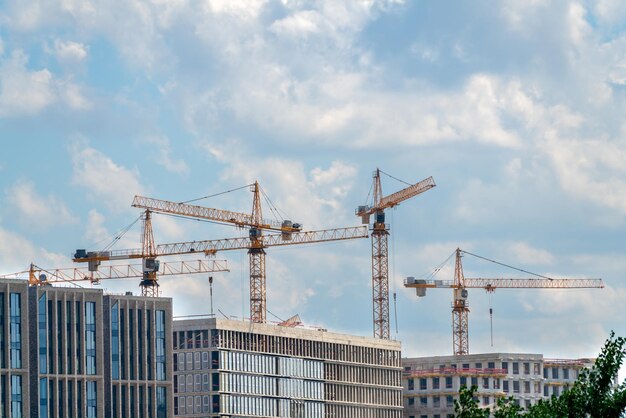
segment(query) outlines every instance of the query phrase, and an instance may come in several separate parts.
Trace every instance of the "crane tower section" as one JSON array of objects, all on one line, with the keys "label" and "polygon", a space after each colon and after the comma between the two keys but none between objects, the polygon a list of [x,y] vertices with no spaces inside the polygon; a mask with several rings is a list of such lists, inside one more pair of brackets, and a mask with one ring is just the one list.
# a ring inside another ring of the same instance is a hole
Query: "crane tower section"
[{"label": "crane tower section", "polygon": [[395,206],[403,201],[415,196],[435,187],[435,183],[432,177],[428,178],[387,196],[383,197],[380,178],[381,170],[377,168],[373,175],[373,204],[369,206],[359,206],[356,211],[356,215],[360,216],[363,224],[369,224],[371,215],[375,216],[372,228],[372,279],[373,301],[373,333],[375,338],[384,339],[390,339],[389,312],[389,289],[388,266],[388,245],[389,229],[386,223],[384,210]]}]

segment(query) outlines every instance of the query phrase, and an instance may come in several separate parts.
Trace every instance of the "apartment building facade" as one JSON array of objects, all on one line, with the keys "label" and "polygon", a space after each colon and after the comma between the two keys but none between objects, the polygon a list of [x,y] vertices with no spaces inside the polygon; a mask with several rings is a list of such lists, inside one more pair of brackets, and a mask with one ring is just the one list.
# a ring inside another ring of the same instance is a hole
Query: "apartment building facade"
[{"label": "apartment building facade", "polygon": [[295,328],[224,319],[204,318],[174,321],[174,416],[215,418],[226,417],[370,418],[398,418],[402,416],[402,392],[399,342],[352,336],[311,329]]},{"label": "apartment building facade", "polygon": [[[104,295],[102,290],[51,286],[29,287],[27,281],[0,279],[0,417],[14,418],[31,417],[55,418],[66,417],[88,418],[123,417],[146,417],[165,418],[173,415],[172,402],[171,298],[145,298],[128,295]],[[134,397],[133,403],[124,401]]]},{"label": "apartment building facade", "polygon": [[459,391],[462,386],[478,386],[477,395],[480,406],[493,408],[499,398],[512,396],[520,406],[526,408],[537,403],[541,399],[560,394],[573,384],[582,368],[593,365],[593,359],[563,360],[554,360],[546,359],[540,354],[502,353],[489,353],[458,356],[443,356],[402,359],[403,369],[403,378],[404,416],[410,418],[449,418],[454,416],[454,400],[458,398]]}]

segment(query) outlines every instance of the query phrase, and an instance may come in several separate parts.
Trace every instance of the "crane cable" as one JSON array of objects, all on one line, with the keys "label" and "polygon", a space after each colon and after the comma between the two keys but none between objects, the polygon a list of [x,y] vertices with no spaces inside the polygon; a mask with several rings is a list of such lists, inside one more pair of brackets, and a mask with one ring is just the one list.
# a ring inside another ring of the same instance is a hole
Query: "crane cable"
[{"label": "crane cable", "polygon": [[221,192],[210,195],[189,200],[180,202],[178,203],[185,204],[205,199],[221,195],[235,191],[237,191],[254,185],[252,184],[247,184],[247,185]]},{"label": "crane cable", "polygon": [[499,265],[519,271],[528,274],[538,277],[546,279],[551,281],[555,279],[546,276],[535,273],[522,269],[503,263],[484,257],[468,252],[464,250],[461,250],[462,253],[470,255]]}]

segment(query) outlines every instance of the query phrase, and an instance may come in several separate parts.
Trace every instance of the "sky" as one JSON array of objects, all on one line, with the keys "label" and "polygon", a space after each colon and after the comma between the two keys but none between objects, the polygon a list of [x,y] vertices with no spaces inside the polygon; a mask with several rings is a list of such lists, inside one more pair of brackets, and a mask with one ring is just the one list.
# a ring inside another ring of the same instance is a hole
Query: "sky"
[{"label": "sky", "polygon": [[[390,284],[392,337],[403,342],[403,356],[451,355],[451,290],[433,289],[422,299],[402,286],[405,276],[426,277],[458,248],[542,275],[561,278],[603,278],[605,289],[563,290],[498,290],[491,296],[479,289],[470,290],[470,352],[531,352],[554,358],[594,357],[612,330],[625,337],[626,121],[626,3],[618,0],[578,1],[509,0],[473,2],[388,0],[164,0],[111,2],[98,0],[31,0],[0,2],[0,274],[23,270],[32,262],[44,268],[74,267],[71,257],[76,248],[102,249],[142,213],[130,205],[135,194],[179,202],[219,193],[197,204],[250,213],[253,195],[246,189],[220,194],[257,181],[281,215],[310,230],[360,225],[354,209],[367,203],[374,169],[383,169],[382,193],[390,194],[410,184],[432,176],[438,186],[388,211]],[[363,336],[372,336],[371,245],[369,238],[351,241],[267,249],[268,320],[280,321],[298,313],[306,324]],[[244,250],[217,254],[229,262],[230,273],[214,273],[214,309],[228,316],[248,317],[248,257]],[[248,233],[234,228],[154,214],[156,243],[239,237]],[[209,313],[208,275],[161,278],[161,294],[173,298],[175,316]],[[464,260],[465,277],[527,277],[523,274],[467,255]],[[116,242],[116,249],[139,248],[141,229],[138,222]],[[139,291],[138,280],[104,281],[98,287],[110,292]],[[454,266],[447,264],[435,278],[451,281]],[[488,308],[494,309],[492,346]],[[264,216],[272,218],[269,202],[264,201]]]}]

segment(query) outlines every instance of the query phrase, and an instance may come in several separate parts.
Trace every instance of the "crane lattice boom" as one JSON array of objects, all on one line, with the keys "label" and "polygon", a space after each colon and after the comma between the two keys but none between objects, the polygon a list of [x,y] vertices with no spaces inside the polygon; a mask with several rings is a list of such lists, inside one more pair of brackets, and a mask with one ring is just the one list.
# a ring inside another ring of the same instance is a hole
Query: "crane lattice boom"
[{"label": "crane lattice boom", "polygon": [[[29,270],[0,276],[0,278],[6,278],[17,277],[23,274],[29,274],[29,284],[32,286],[50,283],[73,282],[88,281],[94,284],[106,279],[122,279],[143,277],[143,264],[116,265],[110,265],[102,267],[95,271],[91,271],[86,268],[63,268],[45,269],[32,264]],[[227,260],[188,260],[186,261],[168,262],[160,264],[161,270],[157,273],[161,276],[219,272],[229,272]],[[41,277],[42,274],[46,275],[45,278]]]},{"label": "crane lattice boom", "polygon": [[[345,240],[359,238],[368,238],[367,227],[361,225],[357,227],[341,228],[313,231],[308,231],[291,234],[291,240],[283,240],[283,234],[264,235],[259,238],[264,247],[280,246],[296,244],[305,244],[321,242]],[[185,255],[200,252],[211,254],[220,251],[247,249],[251,247],[250,239],[245,237],[195,241],[156,245],[155,256]],[[82,258],[74,258],[74,262],[105,261],[138,258],[142,257],[142,249],[126,249],[101,252],[91,252]]]}]

